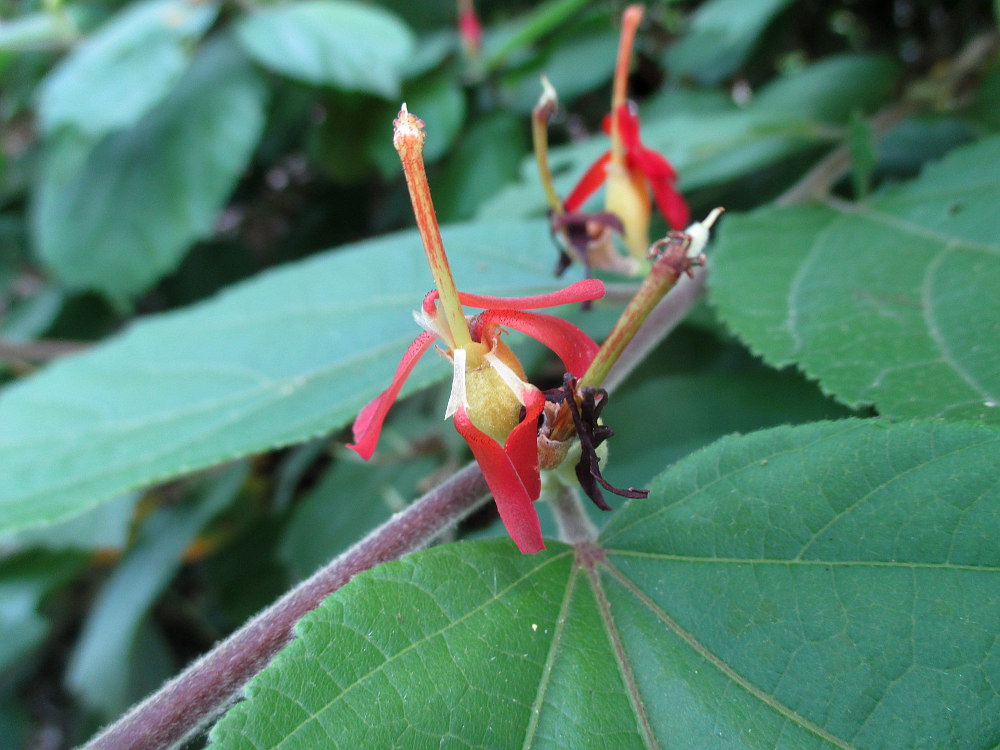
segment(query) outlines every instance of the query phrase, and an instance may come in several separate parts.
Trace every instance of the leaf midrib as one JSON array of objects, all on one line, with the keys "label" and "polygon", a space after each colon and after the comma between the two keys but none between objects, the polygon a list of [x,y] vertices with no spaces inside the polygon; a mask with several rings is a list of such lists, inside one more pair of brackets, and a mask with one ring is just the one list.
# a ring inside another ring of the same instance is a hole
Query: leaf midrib
[{"label": "leaf midrib", "polygon": [[874,568],[891,568],[921,570],[973,571],[978,572],[1000,573],[1000,565],[978,565],[946,563],[920,563],[901,561],[815,559],[806,560],[789,558],[700,557],[691,555],[680,555],[616,548],[605,548],[607,555],[675,562],[738,565],[744,566],[769,565],[791,567],[812,567],[831,568],[835,567]]}]

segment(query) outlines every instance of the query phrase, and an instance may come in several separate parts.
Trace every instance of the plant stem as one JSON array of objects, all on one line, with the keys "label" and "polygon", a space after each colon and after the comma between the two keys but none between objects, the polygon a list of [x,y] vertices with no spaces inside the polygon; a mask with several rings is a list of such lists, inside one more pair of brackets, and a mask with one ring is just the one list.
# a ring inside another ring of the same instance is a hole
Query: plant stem
[{"label": "plant stem", "polygon": [[563,212],[562,203],[554,187],[552,176],[548,160],[548,124],[557,106],[556,92],[546,77],[542,76],[543,93],[532,112],[532,137],[534,154],[541,181],[548,205],[554,216],[560,216]]},{"label": "plant stem", "polygon": [[79,341],[47,340],[23,341],[12,341],[0,338],[0,361],[19,361],[44,362],[82,351],[90,347],[91,343]]},{"label": "plant stem", "polygon": [[601,387],[610,371],[653,310],[674,285],[681,274],[691,268],[692,260],[686,256],[686,246],[679,243],[669,243],[666,251],[653,265],[649,274],[623,312],[579,383],[579,387]]},{"label": "plant stem", "polygon": [[393,517],[255,617],[184,671],[92,739],[80,750],[161,750],[174,747],[220,713],[239,696],[247,682],[266,666],[275,654],[291,641],[296,622],[359,573],[424,547],[444,530],[476,509],[487,496],[487,488],[478,464],[472,463]]},{"label": "plant stem", "polygon": [[627,343],[617,361],[613,364],[603,382],[603,387],[610,392],[614,391],[666,336],[684,320],[704,292],[708,273],[708,266],[694,269],[692,279],[685,276],[680,277],[672,290],[657,305],[642,324],[629,343]]},{"label": "plant stem", "polygon": [[405,103],[395,121],[393,142],[401,160],[416,220],[430,268],[440,299],[451,338],[448,342],[451,348],[469,346],[472,341],[442,240],[431,196],[422,155],[425,136],[422,121],[408,112]]},{"label": "plant stem", "polygon": [[594,542],[597,537],[597,530],[583,508],[579,492],[576,487],[572,487],[560,481],[556,482],[557,488],[549,500],[557,522],[559,539],[568,544],[575,545]]}]

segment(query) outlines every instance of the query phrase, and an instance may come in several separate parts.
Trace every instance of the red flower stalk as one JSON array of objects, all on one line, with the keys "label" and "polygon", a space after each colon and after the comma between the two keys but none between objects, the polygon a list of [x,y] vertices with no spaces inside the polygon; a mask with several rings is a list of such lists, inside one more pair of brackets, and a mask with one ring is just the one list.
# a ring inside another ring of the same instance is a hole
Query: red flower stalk
[{"label": "red flower stalk", "polygon": [[627,101],[628,71],[635,34],[643,15],[642,5],[632,5],[625,9],[615,75],[611,114],[604,119],[603,129],[611,138],[611,148],[590,166],[565,201],[564,208],[567,213],[577,213],[584,203],[601,185],[607,183],[605,209],[617,216],[624,226],[625,241],[631,255],[637,258],[645,257],[649,242],[649,224],[651,208],[650,192],[667,223],[674,229],[680,230],[687,226],[691,216],[687,204],[674,186],[677,176],[669,162],[656,151],[646,148],[641,141],[639,120],[634,105]]},{"label": "red flower stalk", "polygon": [[[509,534],[522,552],[533,553],[544,549],[538,517],[533,505],[541,490],[537,441],[538,423],[545,401],[544,394],[528,382],[518,359],[500,338],[506,327],[538,339],[560,357],[567,372],[581,378],[599,349],[595,342],[577,327],[559,318],[527,310],[598,299],[605,294],[602,281],[583,280],[556,292],[531,297],[503,298],[457,292],[441,240],[422,163],[423,123],[406,111],[405,104],[395,124],[394,143],[401,157],[417,221],[437,288],[426,296],[416,320],[424,329],[405,353],[388,388],[362,409],[353,425],[354,443],[349,446],[367,460],[374,452],[386,415],[418,359],[439,339],[447,348],[443,353],[453,364],[452,390],[446,413],[471,449],[484,474]],[[466,318],[462,306],[478,307],[485,311],[474,317]]]}]

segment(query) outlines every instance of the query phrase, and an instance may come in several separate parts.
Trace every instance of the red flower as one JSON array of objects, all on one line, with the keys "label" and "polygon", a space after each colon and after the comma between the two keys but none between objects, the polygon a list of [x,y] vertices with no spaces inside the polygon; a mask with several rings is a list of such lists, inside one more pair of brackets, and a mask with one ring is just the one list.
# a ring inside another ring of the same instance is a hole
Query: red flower
[{"label": "red flower", "polygon": [[[673,229],[682,230],[690,222],[690,211],[683,198],[674,186],[677,176],[671,164],[659,153],[644,146],[640,139],[640,125],[637,113],[629,103],[617,108],[618,130],[624,149],[625,167],[632,182],[644,185],[650,190],[662,215]],[[612,154],[610,150],[596,160],[584,174],[565,201],[565,210],[569,212],[578,211],[586,200],[607,180]],[[612,135],[611,118],[609,114],[603,121],[603,130]],[[647,215],[649,200],[647,192],[645,196]],[[613,201],[613,197],[609,195],[609,201]]]},{"label": "red flower", "polygon": [[439,339],[449,346],[444,354],[452,360],[454,373],[452,391],[446,416],[454,416],[455,426],[469,446],[482,469],[505,526],[521,552],[534,553],[544,549],[538,517],[533,504],[541,492],[537,440],[538,420],[545,401],[543,393],[526,381],[521,365],[500,337],[506,327],[534,337],[558,355],[566,371],[580,378],[597,352],[598,345],[576,326],[555,317],[526,310],[597,299],[605,295],[602,281],[586,280],[549,294],[517,298],[500,298],[457,292],[461,305],[485,309],[467,324],[468,343],[459,343],[448,327],[445,311],[437,309],[438,291],[429,292],[416,318],[427,330],[419,335],[404,355],[388,388],[361,410],[353,426],[354,443],[348,446],[367,460],[374,452],[386,415],[418,359]]}]

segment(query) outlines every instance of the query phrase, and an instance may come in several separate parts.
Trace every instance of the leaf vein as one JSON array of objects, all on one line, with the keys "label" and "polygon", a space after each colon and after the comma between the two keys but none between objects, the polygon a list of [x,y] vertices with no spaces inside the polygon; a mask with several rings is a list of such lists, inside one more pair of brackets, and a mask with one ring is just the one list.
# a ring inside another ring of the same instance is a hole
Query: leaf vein
[{"label": "leaf vein", "polygon": [[852,746],[803,716],[771,695],[766,693],[737,672],[703,644],[691,633],[684,629],[653,601],[635,584],[612,564],[606,560],[605,567],[621,584],[659,619],[667,627],[673,631],[700,656],[714,666],[734,683],[761,701],[792,722],[829,743],[845,750],[851,750]]}]

